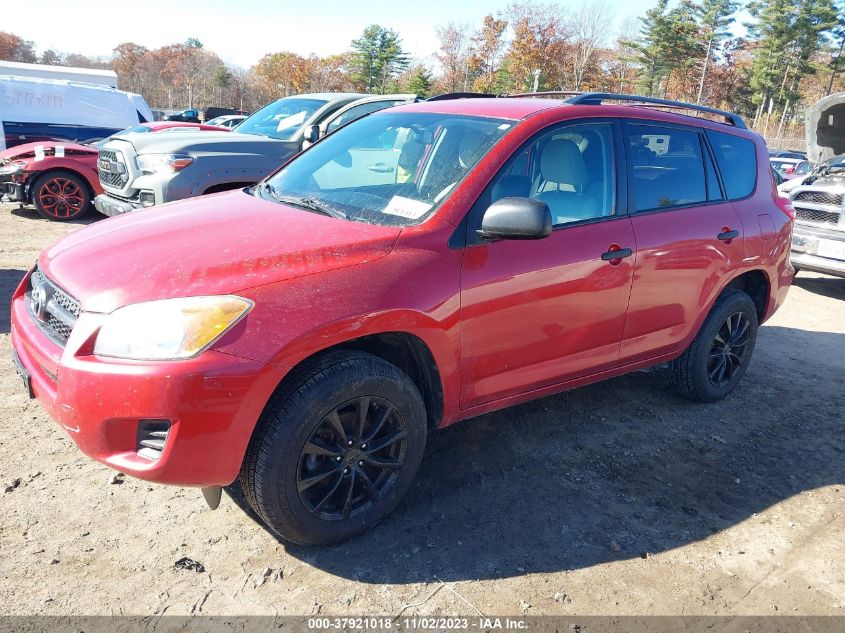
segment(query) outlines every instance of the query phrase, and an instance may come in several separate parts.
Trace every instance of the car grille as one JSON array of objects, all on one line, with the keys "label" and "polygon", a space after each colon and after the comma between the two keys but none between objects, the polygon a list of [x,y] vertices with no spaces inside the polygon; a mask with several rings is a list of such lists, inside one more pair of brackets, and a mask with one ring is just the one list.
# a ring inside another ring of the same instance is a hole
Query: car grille
[{"label": "car grille", "polygon": [[816,191],[802,191],[797,194],[793,202],[807,202],[817,204],[828,205],[837,207],[842,205],[842,194]]},{"label": "car grille", "polygon": [[837,225],[839,221],[840,213],[814,209],[804,208],[794,204],[796,211],[796,219],[819,224]]},{"label": "car grille", "polygon": [[119,153],[111,150],[102,149],[99,151],[97,164],[99,180],[105,186],[109,186],[119,188],[123,188],[128,181],[128,176],[125,163],[123,162],[122,157]]},{"label": "car grille", "polygon": [[79,302],[68,294],[45,276],[37,267],[30,277],[29,288],[25,298],[31,316],[36,324],[55,342],[63,347],[68,339],[81,310]]}]

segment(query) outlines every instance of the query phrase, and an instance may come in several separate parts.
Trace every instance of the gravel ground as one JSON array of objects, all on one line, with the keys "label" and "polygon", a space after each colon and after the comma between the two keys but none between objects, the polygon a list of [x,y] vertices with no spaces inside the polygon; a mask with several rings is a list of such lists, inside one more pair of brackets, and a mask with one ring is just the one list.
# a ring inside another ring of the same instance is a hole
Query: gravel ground
[{"label": "gravel ground", "polygon": [[[432,436],[416,486],[384,524],[350,543],[322,549],[294,547],[279,541],[263,528],[235,489],[226,492],[219,511],[208,511],[198,490],[156,486],[130,479],[111,484],[113,472],[81,455],[64,432],[24,395],[8,360],[0,361],[0,518],[0,614],[398,614],[424,614],[838,614],[845,612],[845,280],[801,273],[784,307],[761,331],[753,364],[739,389],[723,403],[696,406],[670,393],[662,371],[637,373],[464,422]],[[34,212],[0,204],[0,298],[5,305],[25,270],[48,243],[81,227],[43,221]],[[10,356],[8,309],[0,317],[0,360]],[[203,572],[174,566],[184,556],[201,563]]]}]

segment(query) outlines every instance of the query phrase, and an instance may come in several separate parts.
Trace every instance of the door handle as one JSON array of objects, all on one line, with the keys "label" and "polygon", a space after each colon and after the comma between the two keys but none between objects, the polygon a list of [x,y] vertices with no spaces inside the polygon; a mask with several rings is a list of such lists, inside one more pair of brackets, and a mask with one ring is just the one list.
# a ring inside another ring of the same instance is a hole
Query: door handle
[{"label": "door handle", "polygon": [[601,259],[605,261],[610,261],[630,257],[633,253],[632,249],[628,248],[616,248],[607,251],[601,255]]},{"label": "door handle", "polygon": [[725,230],[717,235],[717,239],[721,241],[729,241],[736,238],[740,236],[740,232],[737,230]]}]

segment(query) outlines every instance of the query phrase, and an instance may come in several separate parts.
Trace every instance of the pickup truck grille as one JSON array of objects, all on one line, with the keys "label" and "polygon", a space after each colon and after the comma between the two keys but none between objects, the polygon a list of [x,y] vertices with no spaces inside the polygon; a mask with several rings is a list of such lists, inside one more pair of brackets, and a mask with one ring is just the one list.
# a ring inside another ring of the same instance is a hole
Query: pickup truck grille
[{"label": "pickup truck grille", "polygon": [[105,186],[120,188],[124,187],[128,181],[128,175],[126,167],[121,154],[113,150],[100,149],[98,156],[97,167],[99,180]]},{"label": "pickup truck grille", "polygon": [[840,190],[827,188],[813,189],[800,188],[791,198],[796,212],[796,222],[824,227],[837,227],[842,220],[843,212],[843,194]]},{"label": "pickup truck grille", "polygon": [[79,302],[69,295],[50,280],[36,267],[30,278],[28,291],[25,296],[30,315],[39,328],[55,342],[64,348],[81,310]]},{"label": "pickup truck grille", "polygon": [[834,206],[838,207],[842,205],[843,194],[841,194],[817,191],[801,191],[796,196],[794,202],[800,202],[802,201],[816,204]]},{"label": "pickup truck grille", "polygon": [[793,203],[796,210],[796,219],[818,224],[838,225],[840,214],[836,212],[826,211],[799,207],[797,204]]}]

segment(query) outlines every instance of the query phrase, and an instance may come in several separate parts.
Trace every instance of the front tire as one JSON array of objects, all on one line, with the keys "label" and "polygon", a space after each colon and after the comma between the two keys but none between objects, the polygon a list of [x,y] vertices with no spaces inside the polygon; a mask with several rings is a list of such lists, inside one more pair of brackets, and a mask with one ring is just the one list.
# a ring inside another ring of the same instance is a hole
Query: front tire
[{"label": "front tire", "polygon": [[692,343],[682,355],[671,363],[671,383],[682,395],[696,402],[715,402],[725,397],[736,388],[748,367],[755,347],[758,325],[756,306],[747,294],[738,290],[728,288],[720,295]]},{"label": "front tire", "polygon": [[91,196],[88,187],[82,178],[70,171],[61,170],[48,172],[38,177],[32,188],[32,199],[39,215],[49,220],[63,222],[77,219],[85,215],[90,210]]},{"label": "front tire", "polygon": [[421,395],[409,377],[395,366],[373,355],[360,352],[330,352],[309,362],[286,381],[264,411],[249,446],[240,475],[240,482],[249,503],[267,525],[286,540],[303,545],[322,545],[343,541],[380,522],[396,505],[412,484],[423,454],[427,433],[425,409]]}]

